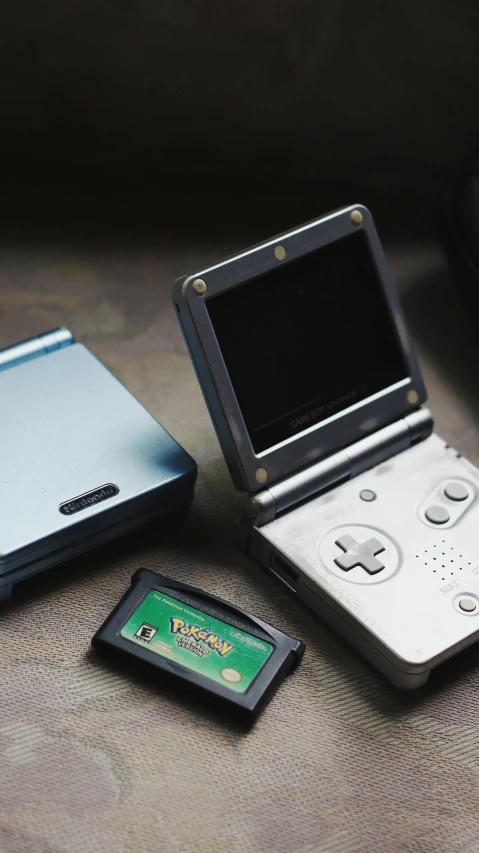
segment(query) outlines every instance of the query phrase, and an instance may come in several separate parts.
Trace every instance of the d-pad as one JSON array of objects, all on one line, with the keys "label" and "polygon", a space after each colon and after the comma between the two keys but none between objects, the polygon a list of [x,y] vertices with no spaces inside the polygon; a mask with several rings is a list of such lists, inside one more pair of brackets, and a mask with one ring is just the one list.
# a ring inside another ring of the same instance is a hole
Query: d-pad
[{"label": "d-pad", "polygon": [[376,558],[376,555],[384,551],[385,547],[377,538],[371,538],[362,543],[357,542],[351,535],[345,534],[334,543],[342,549],[344,553],[334,559],[335,564],[344,571],[348,571],[358,566],[362,567],[370,574],[374,574],[384,569],[384,564]]}]

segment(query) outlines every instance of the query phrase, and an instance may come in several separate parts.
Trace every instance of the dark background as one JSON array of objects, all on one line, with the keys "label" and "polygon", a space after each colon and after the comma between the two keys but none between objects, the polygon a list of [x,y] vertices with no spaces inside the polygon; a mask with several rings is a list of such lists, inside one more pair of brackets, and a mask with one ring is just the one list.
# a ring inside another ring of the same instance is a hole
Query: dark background
[{"label": "dark background", "polygon": [[[381,227],[395,230],[398,223],[410,234],[432,227],[438,193],[449,171],[479,143],[479,9],[475,0],[404,0],[393,4],[372,0],[329,0],[259,0],[252,2],[205,0],[75,0],[66,4],[63,0],[20,0],[0,5],[0,152],[3,166],[5,227],[26,229],[30,219],[36,232],[57,227],[78,237],[89,230],[154,238],[159,227],[188,237],[188,231],[250,231],[256,239],[347,202],[361,201],[374,207]],[[99,222],[91,223],[90,205],[83,203],[93,195]],[[67,198],[57,198],[57,186],[68,187]]]}]

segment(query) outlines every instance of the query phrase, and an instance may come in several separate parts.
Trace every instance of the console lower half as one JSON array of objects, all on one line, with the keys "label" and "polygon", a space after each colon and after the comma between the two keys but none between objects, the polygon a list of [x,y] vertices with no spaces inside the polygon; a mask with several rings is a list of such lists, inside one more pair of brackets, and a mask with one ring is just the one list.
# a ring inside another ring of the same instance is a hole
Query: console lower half
[{"label": "console lower half", "polygon": [[476,535],[479,524],[479,471],[434,435],[362,474],[285,513],[261,528],[252,528],[248,539],[251,554],[284,582],[300,598],[401,689],[414,689],[426,681],[431,669],[479,639],[479,555]]}]

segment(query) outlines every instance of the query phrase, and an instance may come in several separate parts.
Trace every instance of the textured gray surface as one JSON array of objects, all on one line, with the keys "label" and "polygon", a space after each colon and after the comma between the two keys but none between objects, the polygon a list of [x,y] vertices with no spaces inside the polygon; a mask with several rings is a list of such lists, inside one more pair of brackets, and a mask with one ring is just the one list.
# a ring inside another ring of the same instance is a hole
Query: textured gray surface
[{"label": "textured gray surface", "polygon": [[[3,345],[64,322],[76,332],[198,461],[200,470],[194,510],[183,527],[149,529],[25,583],[0,613],[2,711],[0,719],[0,853],[206,853],[213,850],[231,853],[475,853],[479,848],[479,741],[478,724],[479,666],[473,649],[438,673],[415,696],[398,693],[296,601],[238,551],[231,538],[236,499],[169,301],[173,277],[241,246],[243,237],[182,241],[160,232],[154,246],[19,241],[2,244],[0,252],[1,303],[0,341]],[[90,637],[126,589],[130,575],[138,566],[149,566],[228,598],[306,641],[307,651],[301,668],[283,685],[253,728],[245,731],[220,714],[206,712],[194,699],[109,665],[89,652]],[[415,338],[439,432],[479,463],[478,347],[476,329],[464,313],[445,272],[436,244],[405,244],[386,247]],[[268,235],[252,227],[245,237],[248,242]]]}]

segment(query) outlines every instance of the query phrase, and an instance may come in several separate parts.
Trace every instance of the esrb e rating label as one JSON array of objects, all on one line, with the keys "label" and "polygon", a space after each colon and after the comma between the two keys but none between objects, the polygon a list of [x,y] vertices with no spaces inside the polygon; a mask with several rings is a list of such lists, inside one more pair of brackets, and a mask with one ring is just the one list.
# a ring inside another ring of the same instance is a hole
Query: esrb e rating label
[{"label": "esrb e rating label", "polygon": [[145,643],[149,643],[159,629],[147,623],[143,623],[136,632],[134,636],[138,639]]}]

